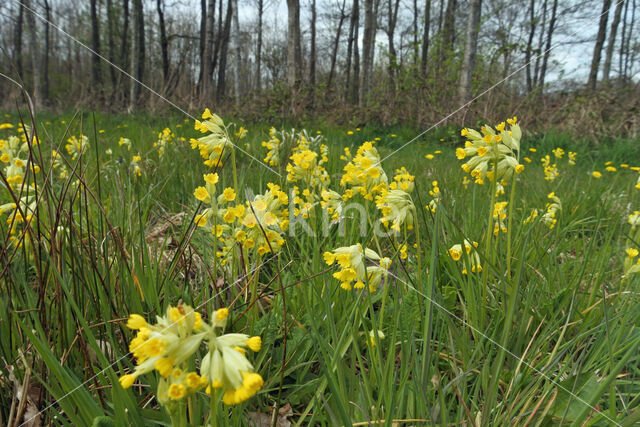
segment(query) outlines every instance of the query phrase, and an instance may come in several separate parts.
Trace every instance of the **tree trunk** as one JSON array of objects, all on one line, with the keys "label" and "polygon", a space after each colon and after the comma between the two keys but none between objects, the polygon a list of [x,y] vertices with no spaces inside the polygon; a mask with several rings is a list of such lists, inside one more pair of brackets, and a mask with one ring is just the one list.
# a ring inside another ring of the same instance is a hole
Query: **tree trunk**
[{"label": "tree trunk", "polygon": [[[358,43],[359,13],[359,4],[358,0],[353,0],[350,21],[346,69],[345,99],[350,99],[352,103],[357,103],[357,97],[359,90],[358,84],[359,80],[359,56]],[[353,78],[351,78],[352,60],[352,52],[353,54]]]},{"label": "tree trunk", "polygon": [[481,16],[482,0],[471,0],[468,22],[467,26],[464,55],[461,70],[461,75],[459,91],[459,97],[461,102],[465,103],[471,99],[472,79],[473,71],[475,67],[477,52],[477,44],[481,21]]},{"label": "tree trunk", "polygon": [[316,20],[317,16],[316,11],[316,0],[312,0],[311,7],[310,33],[311,37],[309,71],[309,79],[310,85],[314,86],[316,77]]},{"label": "tree trunk", "polygon": [[[234,63],[234,98],[237,106],[242,96],[242,81],[241,77],[242,73],[241,69],[242,67],[241,45],[238,13],[233,13],[233,19]],[[234,9],[238,11],[238,0],[234,0]]]},{"label": "tree trunk", "polygon": [[49,64],[51,45],[50,27],[51,17],[51,8],[49,0],[44,0],[43,2],[45,9],[45,39],[44,61],[43,70],[44,74],[43,95],[43,100],[47,100],[49,97],[50,87],[49,68]]},{"label": "tree trunk", "polygon": [[100,51],[100,28],[97,13],[97,0],[90,0],[91,18],[91,26],[92,42],[91,46],[92,50],[92,79],[94,88],[100,90],[101,88],[101,82]]},{"label": "tree trunk", "polygon": [[[29,44],[31,60],[33,83],[32,99],[35,107],[38,108],[41,104],[41,80],[40,71],[41,67],[40,60],[39,45],[36,30],[35,14],[29,11],[26,15],[26,24],[29,37]],[[23,0],[25,8],[26,10],[33,9],[29,0]]]},{"label": "tree trunk", "polygon": [[399,5],[399,0],[395,0],[394,4],[392,0],[387,0],[388,16],[387,34],[388,38],[389,60],[388,68],[389,80],[389,89],[393,95],[395,92],[395,74],[397,66],[397,62],[396,60],[397,54],[394,41],[395,29],[397,22],[397,17]]},{"label": "tree trunk", "polygon": [[624,55],[626,43],[627,26],[627,22],[628,10],[630,1],[626,1],[624,9],[624,15],[622,21],[621,42],[619,52],[619,76],[624,77],[623,71],[624,59]]},{"label": "tree trunk", "polygon": [[18,15],[16,21],[14,44],[14,59],[16,63],[18,74],[22,78],[23,76],[22,48],[23,45],[22,38],[23,33],[24,11],[24,4],[20,1],[18,11]]},{"label": "tree trunk", "polygon": [[287,81],[290,88],[296,87],[300,79],[301,63],[300,29],[300,9],[299,0],[287,0],[288,16],[287,50]]},{"label": "tree trunk", "polygon": [[430,18],[431,4],[431,0],[425,0],[425,10],[424,23],[422,43],[421,62],[421,73],[423,77],[426,76],[427,65],[428,61],[429,36],[430,28]]},{"label": "tree trunk", "polygon": [[362,75],[362,81],[360,89],[360,94],[359,98],[360,104],[364,104],[371,87],[372,81],[372,74],[374,55],[374,51],[376,24],[376,17],[374,11],[374,0],[365,0],[365,16],[363,40],[363,52]]},{"label": "tree trunk", "polygon": [[545,49],[540,73],[539,84],[541,91],[544,89],[544,85],[546,74],[548,62],[550,55],[552,39],[552,36],[555,28],[558,0],[554,0],[552,8],[551,17],[547,33],[547,37]]},{"label": "tree trunk", "polygon": [[205,76],[207,76],[207,57],[206,53],[207,39],[207,0],[200,0],[200,16],[199,41],[199,55],[200,61],[198,81],[199,92],[204,93],[206,89]]},{"label": "tree trunk", "polygon": [[611,67],[614,48],[616,39],[617,29],[620,22],[621,14],[623,6],[624,0],[619,0],[616,7],[612,24],[609,37],[609,41],[607,46],[604,65],[603,72],[603,81],[608,81],[610,73]]},{"label": "tree trunk", "polygon": [[[346,17],[345,14],[346,0],[343,0],[342,5],[340,11],[340,17],[338,25],[337,31],[332,50],[330,70],[328,79],[327,84],[327,88],[330,88],[331,86],[334,74],[337,57],[342,28],[344,21]],[[350,59],[348,57],[348,62]]]},{"label": "tree trunk", "polygon": [[166,33],[166,27],[164,17],[164,10],[163,0],[157,0],[156,4],[157,8],[159,22],[160,40],[161,53],[162,61],[162,65],[163,77],[165,85],[167,84],[169,77],[169,73],[170,67],[168,49],[168,41]]},{"label": "tree trunk", "polygon": [[444,50],[444,54],[448,56],[449,54],[453,52],[455,40],[455,16],[456,0],[448,0],[445,13],[443,26],[442,33],[442,42]]},{"label": "tree trunk", "polygon": [[[116,26],[115,20],[112,0],[107,0],[106,6],[107,10],[107,33],[108,55],[108,61],[115,65],[115,45],[114,34]],[[116,72],[116,68],[112,66],[109,66],[109,74],[112,86],[112,89],[115,89],[117,80]],[[113,99],[114,90],[112,90],[112,97]]]},{"label": "tree trunk", "polygon": [[230,30],[233,11],[233,0],[228,0],[224,26],[220,39],[220,54],[218,70],[218,77],[216,95],[216,99],[219,104],[222,101],[225,95],[226,87],[226,83],[225,79],[226,73],[226,66],[228,51]]},{"label": "tree trunk", "polygon": [[611,0],[604,0],[603,3],[602,13],[600,19],[599,27],[594,48],[594,52],[592,58],[591,67],[587,85],[590,90],[595,90],[597,81],[597,75],[600,63],[602,48],[604,44],[606,36],[606,28],[608,20],[608,12],[611,5]]},{"label": "tree trunk", "polygon": [[547,17],[547,0],[543,0],[542,11],[541,25],[538,37],[534,70],[533,75],[533,80],[532,84],[534,88],[538,87],[538,83],[540,75],[540,69],[541,59],[544,55],[543,51],[545,30],[546,23]]},{"label": "tree trunk", "polygon": [[535,34],[536,27],[535,10],[535,0],[531,0],[529,10],[530,14],[529,18],[530,22],[529,32],[525,55],[526,79],[527,89],[528,93],[532,91],[533,85],[531,69],[531,57],[532,51],[533,41]]},{"label": "tree trunk", "polygon": [[138,105],[138,101],[141,89],[141,85],[144,75],[145,51],[144,17],[143,12],[143,5],[142,0],[133,0],[133,21],[134,27],[131,53],[131,74],[135,78],[131,79],[130,102],[130,110],[135,109]]},{"label": "tree trunk", "polygon": [[623,76],[625,80],[629,79],[630,75],[631,67],[633,63],[634,56],[634,52],[631,48],[632,33],[635,25],[636,11],[636,2],[637,1],[633,0],[632,7],[631,20],[629,25],[629,29],[626,40],[624,65],[623,68]]},{"label": "tree trunk", "polygon": [[[127,60],[129,57],[129,28],[130,22],[129,4],[129,0],[123,0],[123,24],[122,37],[120,49],[119,62],[123,70],[124,69],[128,69],[129,65]],[[119,73],[117,86],[115,91],[118,91],[119,87],[120,81],[123,75]],[[126,99],[126,84],[125,87],[124,92],[124,96]]]},{"label": "tree trunk", "polygon": [[413,33],[413,64],[415,65],[417,64],[419,52],[418,51],[418,17],[419,13],[417,0],[413,0],[413,19],[412,23]]},{"label": "tree trunk", "polygon": [[256,87],[259,92],[261,89],[261,68],[262,54],[263,32],[263,18],[264,4],[264,0],[258,0],[258,38],[257,42],[256,63]]}]

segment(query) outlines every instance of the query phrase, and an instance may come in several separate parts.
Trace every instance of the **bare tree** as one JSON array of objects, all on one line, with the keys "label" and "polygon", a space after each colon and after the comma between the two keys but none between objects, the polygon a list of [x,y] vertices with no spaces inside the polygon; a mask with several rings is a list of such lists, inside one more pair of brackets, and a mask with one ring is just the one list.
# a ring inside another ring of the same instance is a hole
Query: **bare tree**
[{"label": "bare tree", "polygon": [[199,40],[199,54],[200,62],[198,84],[201,92],[205,92],[205,80],[205,76],[207,76],[207,62],[208,55],[206,54],[207,38],[207,0],[200,0],[200,17]]},{"label": "bare tree", "polygon": [[160,39],[160,43],[162,63],[162,67],[164,83],[167,84],[169,77],[169,73],[170,67],[168,49],[168,41],[166,32],[166,28],[164,14],[164,4],[163,0],[157,0],[156,4],[159,22]]},{"label": "bare tree", "polygon": [[549,25],[547,32],[547,37],[546,42],[540,74],[538,81],[539,86],[542,91],[544,89],[544,85],[547,68],[551,50],[552,40],[553,33],[555,28],[557,13],[558,0],[554,0],[552,8],[551,17]]},{"label": "bare tree", "polygon": [[525,61],[526,77],[527,91],[531,92],[533,87],[532,74],[531,58],[533,46],[533,40],[535,35],[536,25],[537,21],[535,15],[535,0],[530,0],[529,13],[529,33],[525,53]]},{"label": "bare tree", "polygon": [[[120,50],[120,56],[121,64],[123,69],[127,69],[129,65],[127,59],[129,56],[129,25],[130,17],[129,0],[123,0],[123,19],[122,36]],[[118,85],[123,76],[120,74],[118,80]],[[125,86],[125,99],[126,97],[126,84]]]},{"label": "bare tree", "polygon": [[345,13],[346,1],[347,0],[343,0],[340,10],[340,15],[335,39],[334,40],[331,57],[330,68],[327,84],[327,88],[331,87],[334,75],[339,45],[341,34],[343,24],[346,17]]},{"label": "bare tree", "polygon": [[92,78],[94,87],[99,90],[101,89],[101,81],[100,52],[100,25],[97,14],[97,0],[91,0],[90,3],[91,16],[92,52]]},{"label": "bare tree", "polygon": [[[358,42],[359,17],[359,4],[358,0],[353,0],[350,22],[347,57],[346,70],[346,98],[351,100],[351,102],[356,103],[358,102],[359,87],[359,73],[360,67]],[[352,57],[353,52],[353,76],[351,79]]]},{"label": "bare tree", "polygon": [[134,77],[131,81],[130,92],[129,109],[132,110],[136,108],[141,90],[141,85],[144,75],[145,49],[144,17],[143,4],[142,0],[133,0],[133,23],[134,27],[133,31],[131,63],[131,73]]},{"label": "bare tree", "polygon": [[397,21],[399,4],[399,0],[387,0],[387,10],[388,18],[386,32],[387,32],[389,55],[388,71],[389,77],[389,88],[392,93],[395,93],[395,73],[397,65],[396,57],[398,56],[395,47],[394,38]]},{"label": "bare tree", "polygon": [[472,76],[476,61],[478,36],[480,28],[482,0],[471,0],[466,33],[465,48],[461,71],[461,76],[459,90],[459,97],[461,102],[467,102],[471,97],[471,86]]},{"label": "bare tree", "polygon": [[258,0],[258,32],[257,36],[256,59],[256,87],[259,92],[261,90],[262,74],[261,66],[262,60],[263,29],[264,0]]},{"label": "bare tree", "polygon": [[23,75],[22,48],[23,44],[22,39],[23,32],[24,12],[24,3],[20,2],[18,8],[18,14],[16,20],[14,35],[14,58],[16,65],[18,73],[22,78]]},{"label": "bare tree", "polygon": [[41,103],[41,90],[40,61],[39,42],[37,37],[35,17],[30,0],[23,0],[26,11],[26,24],[29,37],[29,46],[30,50],[33,84],[33,89],[32,96],[35,107],[38,108]]},{"label": "bare tree", "polygon": [[448,55],[453,51],[455,39],[455,18],[456,0],[447,0],[443,26],[442,31],[441,43],[444,50],[439,57],[442,57]]},{"label": "bare tree", "polygon": [[287,49],[287,80],[289,87],[293,88],[297,85],[300,79],[301,65],[300,23],[300,7],[299,0],[287,0],[288,16]]},{"label": "bare tree", "polygon": [[[241,69],[242,65],[242,53],[240,44],[241,42],[241,38],[238,14],[237,12],[233,14],[233,36],[234,58],[234,64],[233,68],[234,76],[234,98],[237,106],[238,105],[242,94]],[[238,12],[238,0],[234,0],[234,9]]]},{"label": "bare tree", "polygon": [[374,56],[375,37],[376,27],[376,17],[374,7],[374,0],[365,0],[365,16],[363,40],[362,83],[361,81],[359,101],[361,104],[366,102],[366,98],[370,90],[372,82],[372,76]]},{"label": "bare tree", "polygon": [[[112,0],[107,0],[106,4],[107,12],[107,54],[109,62],[113,64],[115,63],[115,29],[117,25],[115,21],[113,2]],[[114,90],[115,89],[117,80],[116,72],[116,68],[112,66],[108,66],[111,83]],[[112,99],[115,92],[116,91],[112,91]]]},{"label": "bare tree", "polygon": [[603,81],[608,81],[610,73],[611,67],[614,48],[616,40],[617,29],[620,22],[622,9],[623,8],[624,0],[619,0],[617,3],[612,24],[610,32],[609,39],[606,51],[603,72]]},{"label": "bare tree", "polygon": [[603,0],[602,15],[601,13],[599,27],[594,48],[594,52],[592,57],[591,68],[588,79],[587,86],[590,90],[595,90],[597,81],[597,75],[600,63],[602,48],[604,44],[606,36],[606,28],[608,20],[608,14],[611,4],[611,0]]},{"label": "bare tree", "polygon": [[316,21],[317,17],[316,8],[316,0],[312,0],[311,7],[310,32],[311,39],[309,67],[309,81],[311,85],[315,85],[316,73]]},{"label": "bare tree", "polygon": [[51,8],[49,0],[43,0],[43,4],[45,9],[45,35],[44,40],[45,42],[44,55],[43,62],[44,60],[43,69],[44,74],[43,81],[43,99],[46,100],[49,98],[50,89],[49,66],[49,62],[51,47],[50,22],[51,22]]},{"label": "bare tree", "polygon": [[233,9],[233,0],[228,0],[227,5],[227,9],[222,32],[219,38],[220,54],[218,70],[218,76],[216,94],[216,101],[220,102],[224,99],[226,88],[226,83],[225,79],[226,75],[226,67],[230,35],[231,20],[234,12]]},{"label": "bare tree", "polygon": [[533,78],[532,87],[538,87],[539,74],[540,74],[541,59],[544,55],[543,52],[545,37],[544,39],[546,23],[547,15],[547,0],[544,0],[542,5],[541,22],[540,30],[538,36],[536,51],[535,64],[533,74]]},{"label": "bare tree", "polygon": [[421,73],[424,77],[426,74],[428,59],[429,40],[430,24],[430,20],[431,0],[426,0],[425,3],[424,22],[422,43],[421,62]]}]

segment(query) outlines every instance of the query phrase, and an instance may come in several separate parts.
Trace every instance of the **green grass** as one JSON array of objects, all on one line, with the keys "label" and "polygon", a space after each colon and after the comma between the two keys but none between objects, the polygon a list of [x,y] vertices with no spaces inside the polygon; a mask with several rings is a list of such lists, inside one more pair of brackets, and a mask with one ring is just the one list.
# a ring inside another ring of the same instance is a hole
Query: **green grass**
[{"label": "green grass", "polygon": [[[10,244],[6,212],[0,222],[0,289],[0,354],[3,360],[0,381],[0,423],[18,422],[32,403],[19,401],[15,387],[30,391],[43,422],[65,425],[168,425],[172,419],[153,397],[159,378],[157,373],[145,374],[131,389],[123,390],[116,379],[136,365],[127,348],[134,334],[124,326],[130,313],[138,313],[150,321],[181,301],[197,308],[206,321],[213,310],[232,304],[228,331],[262,336],[262,350],[249,358],[266,382],[261,391],[247,402],[230,407],[217,402],[211,412],[209,396],[199,392],[188,400],[191,425],[248,425],[256,411],[269,418],[274,407],[290,409],[289,421],[302,425],[401,424],[563,425],[633,425],[640,417],[640,351],[638,278],[622,278],[626,247],[640,247],[626,217],[638,207],[637,172],[618,166],[640,158],[637,141],[607,141],[595,146],[561,133],[525,133],[521,153],[534,159],[500,199],[509,201],[510,245],[506,233],[494,238],[485,252],[491,196],[490,185],[464,187],[455,149],[463,143],[457,127],[435,129],[382,162],[389,179],[404,165],[415,177],[414,201],[417,212],[416,227],[393,238],[376,237],[371,230],[380,217],[374,203],[359,199],[367,209],[368,232],[360,236],[358,217],[348,220],[342,236],[335,225],[327,236],[285,235],[285,243],[278,255],[247,260],[248,275],[239,274],[239,268],[221,269],[214,259],[213,238],[192,225],[198,204],[192,193],[208,169],[187,141],[198,133],[180,116],[82,114],[40,115],[35,119],[41,146],[33,146],[31,159],[42,169],[36,176],[38,202],[23,245]],[[375,292],[343,291],[322,258],[325,251],[360,243],[393,260],[387,282]],[[321,130],[329,149],[330,188],[341,193],[342,151],[377,137],[382,159],[419,133],[417,129],[362,126],[361,131],[304,123],[311,136]],[[243,124],[250,131],[236,152],[239,195],[263,193],[271,181],[288,190],[284,165],[276,168],[281,177],[261,165],[270,126],[290,128],[290,124]],[[446,250],[465,239],[478,242],[483,272],[464,275]],[[556,147],[579,152],[577,165],[569,166],[566,158],[556,160],[560,174],[554,181],[545,181],[539,159]],[[561,197],[563,209],[553,230],[539,221],[522,224],[534,207],[544,212],[550,191]],[[90,149],[80,159],[72,160],[63,149],[67,138],[82,132],[89,137]],[[153,143],[164,127],[170,127],[177,137],[160,159]],[[70,177],[62,180],[51,166],[51,149],[64,152]],[[432,181],[437,180],[443,196],[435,215],[426,210]],[[220,171],[219,191],[233,183],[230,157]],[[12,201],[3,166],[0,205]],[[129,162],[135,154],[141,155],[142,176],[132,175]],[[386,336],[371,346],[368,333],[380,330]],[[117,144],[121,136],[132,139],[132,150]],[[401,259],[398,247],[407,242],[409,257]],[[205,353],[202,348],[191,362],[196,369]],[[19,124],[18,114],[11,111],[4,121]],[[605,172],[606,161],[612,161],[618,172]],[[604,173],[602,180],[590,177],[593,169]],[[0,139],[5,139],[16,130],[0,130]],[[316,232],[321,232],[321,221],[309,221]],[[423,156],[441,150],[431,161]]]}]

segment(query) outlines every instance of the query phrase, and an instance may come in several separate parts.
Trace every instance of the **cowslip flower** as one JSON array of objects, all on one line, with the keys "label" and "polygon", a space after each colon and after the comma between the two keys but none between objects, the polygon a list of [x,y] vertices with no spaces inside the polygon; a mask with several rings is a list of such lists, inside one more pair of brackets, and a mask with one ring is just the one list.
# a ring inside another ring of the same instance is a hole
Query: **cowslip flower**
[{"label": "cowslip flower", "polygon": [[[218,388],[223,391],[222,399],[225,404],[232,405],[245,401],[255,394],[265,383],[246,357],[246,347],[257,353],[261,349],[262,342],[260,337],[234,333],[223,334],[221,330],[225,328],[229,312],[226,307],[213,311],[211,323],[204,323],[199,313],[183,303],[175,307],[169,307],[165,316],[158,317],[155,325],[149,325],[142,316],[135,314],[130,315],[127,325],[130,329],[138,330],[137,336],[130,342],[130,350],[137,359],[137,366],[133,373],[122,376],[119,380],[124,389],[130,387],[140,375],[156,370],[161,375],[156,396],[160,403],[166,406],[169,413],[175,408],[172,404],[206,387],[207,395]],[[186,371],[187,362],[204,341],[208,350],[200,365],[199,373]]]},{"label": "cowslip flower", "polygon": [[344,197],[345,201],[357,194],[361,194],[366,200],[373,200],[375,194],[377,194],[388,187],[388,180],[386,174],[380,164],[380,157],[371,140],[362,144],[358,149],[356,154],[343,169],[344,173],[341,179],[341,186],[349,187],[350,192],[346,191]]},{"label": "cowslip flower", "polygon": [[119,380],[124,389],[130,387],[137,378],[156,369],[162,377],[167,377],[173,372],[174,368],[186,361],[195,353],[206,334],[202,329],[203,324],[200,314],[196,312],[188,305],[180,305],[176,307],[168,307],[165,316],[157,316],[155,325],[148,324],[142,316],[135,314],[130,315],[127,325],[128,328],[138,331],[136,337],[130,341],[129,350],[136,359],[136,367],[133,373],[122,376]]},{"label": "cowslip flower", "polygon": [[559,171],[558,171],[556,163],[551,163],[551,159],[549,155],[545,155],[541,160],[542,165],[544,170],[545,180],[549,181],[553,181],[557,177],[559,176]]},{"label": "cowslip flower", "polygon": [[390,228],[395,231],[400,232],[401,225],[406,225],[409,230],[413,229],[414,222],[416,217],[415,206],[408,192],[398,189],[389,190],[385,188],[375,199],[376,206],[381,212],[383,216],[379,219],[385,227],[389,227],[390,220],[392,223]]},{"label": "cowslip flower", "polygon": [[509,202],[495,202],[493,209],[493,213],[494,227],[493,232],[494,236],[498,235],[500,231],[506,234],[507,228],[505,223],[506,215],[506,207]]},{"label": "cowslip flower", "polygon": [[524,166],[518,162],[520,147],[521,131],[516,118],[507,120],[510,126],[509,130],[505,129],[505,122],[496,125],[495,130],[491,127],[486,125],[481,128],[481,132],[471,129],[465,128],[461,131],[461,135],[467,138],[464,148],[456,148],[456,157],[460,160],[470,157],[472,158],[461,166],[463,170],[474,178],[476,184],[484,184],[485,178],[493,181],[508,180],[514,173],[519,173],[524,170]]},{"label": "cowslip flower", "polygon": [[551,202],[547,203],[546,211],[541,220],[546,224],[549,229],[553,229],[557,222],[556,216],[558,212],[562,210],[561,200],[556,196],[554,192],[548,193],[548,198],[551,199]]},{"label": "cowslip flower", "polygon": [[67,149],[68,154],[72,156],[72,160],[76,159],[83,154],[84,154],[89,147],[88,137],[82,134],[78,137],[72,136],[67,140],[67,144],[65,145],[66,151]]},{"label": "cowslip flower", "polygon": [[267,163],[272,166],[279,166],[280,162],[280,151],[281,141],[278,137],[275,127],[271,127],[269,131],[270,140],[262,142],[262,146],[268,149],[268,151],[264,160]]},{"label": "cowslip flower", "polygon": [[414,188],[414,182],[415,176],[411,175],[404,166],[396,170],[396,174],[393,179],[393,180],[389,185],[389,189],[400,189],[408,193],[412,192]]},{"label": "cowslip flower", "polygon": [[260,374],[256,373],[253,366],[246,357],[246,347],[255,352],[260,351],[262,342],[260,337],[234,333],[226,334],[220,334],[218,330],[224,328],[228,314],[228,309],[222,308],[213,313],[211,326],[206,324],[208,352],[203,358],[200,368],[201,375],[209,384],[206,391],[209,395],[214,389],[221,389],[223,393],[223,402],[228,405],[233,405],[246,401],[262,388],[264,382]]},{"label": "cowslip flower", "polygon": [[190,139],[192,149],[199,149],[200,154],[203,159],[206,166],[213,167],[217,167],[222,166],[221,161],[223,154],[234,148],[229,138],[226,127],[223,121],[219,116],[212,114],[207,107],[202,115],[202,121],[196,120],[194,128],[202,133],[209,133],[208,135],[197,139]]},{"label": "cowslip flower", "polygon": [[[340,281],[341,288],[345,290],[358,289],[362,289],[365,285],[365,281],[368,282],[370,292],[374,292],[381,279],[386,275],[391,264],[391,260],[387,257],[382,258],[374,251],[368,248],[363,249],[361,243],[347,247],[341,247],[329,252],[322,254],[326,264],[330,266],[337,263],[341,270],[333,273],[333,277]],[[380,262],[378,266],[365,266],[366,259]]]},{"label": "cowslip flower", "polygon": [[479,255],[475,249],[479,246],[476,241],[471,242],[465,239],[463,244],[455,244],[447,251],[448,255],[456,262],[463,261],[463,265],[462,274],[468,274],[469,268],[473,273],[482,271],[482,268]]}]

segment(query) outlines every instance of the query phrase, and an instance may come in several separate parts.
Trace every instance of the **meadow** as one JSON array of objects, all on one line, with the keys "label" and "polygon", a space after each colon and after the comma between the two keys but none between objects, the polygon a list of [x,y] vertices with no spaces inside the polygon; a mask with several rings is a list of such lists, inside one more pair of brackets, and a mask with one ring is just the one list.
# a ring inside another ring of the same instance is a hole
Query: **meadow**
[{"label": "meadow", "polygon": [[589,141],[559,132],[535,133],[514,118],[464,128],[453,125],[434,129],[407,145],[422,130],[361,124],[345,129],[322,123],[248,123],[206,110],[196,117],[78,113],[30,115],[28,111],[2,113],[0,123],[0,357],[0,424],[13,425],[288,425],[633,425],[640,420],[640,300],[638,292],[640,265],[640,150],[637,140]]}]

